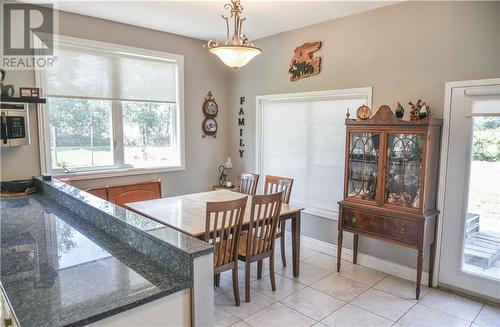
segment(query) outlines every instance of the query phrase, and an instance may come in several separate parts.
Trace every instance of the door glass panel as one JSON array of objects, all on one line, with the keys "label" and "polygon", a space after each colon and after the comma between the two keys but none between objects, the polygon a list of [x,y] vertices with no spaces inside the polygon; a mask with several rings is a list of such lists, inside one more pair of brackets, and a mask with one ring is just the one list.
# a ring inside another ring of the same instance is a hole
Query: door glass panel
[{"label": "door glass panel", "polygon": [[472,121],[473,125],[473,134],[470,164],[469,186],[468,190],[464,229],[464,244],[462,262],[462,271],[478,274],[483,276],[500,280],[500,117],[473,117]]},{"label": "door glass panel", "polygon": [[379,158],[380,133],[350,133],[349,171],[348,196],[351,197],[367,200],[376,200],[377,175]]},{"label": "door glass panel", "polygon": [[423,148],[424,135],[420,134],[388,134],[386,180],[385,203],[410,208],[420,208],[420,184],[423,159]]}]

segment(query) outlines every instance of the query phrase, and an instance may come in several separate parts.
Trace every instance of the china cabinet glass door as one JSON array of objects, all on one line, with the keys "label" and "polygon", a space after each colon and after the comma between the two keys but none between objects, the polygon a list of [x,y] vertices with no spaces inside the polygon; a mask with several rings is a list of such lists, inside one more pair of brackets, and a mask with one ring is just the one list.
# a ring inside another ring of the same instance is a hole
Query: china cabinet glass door
[{"label": "china cabinet glass door", "polygon": [[364,200],[375,201],[377,197],[377,183],[379,159],[380,137],[381,133],[350,132],[349,143],[350,144],[348,162],[348,176],[347,196],[350,197]]},{"label": "china cabinet glass door", "polygon": [[425,134],[389,133],[387,137],[387,155],[385,179],[385,190],[384,203],[408,208],[419,209],[421,206],[421,184],[423,164],[424,144]]}]

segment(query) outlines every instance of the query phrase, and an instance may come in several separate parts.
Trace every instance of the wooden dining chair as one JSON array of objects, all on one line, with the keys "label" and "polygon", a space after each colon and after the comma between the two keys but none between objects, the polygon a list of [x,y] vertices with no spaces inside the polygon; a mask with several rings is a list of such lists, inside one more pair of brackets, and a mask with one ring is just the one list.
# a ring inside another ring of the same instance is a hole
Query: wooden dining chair
[{"label": "wooden dining chair", "polygon": [[263,259],[269,258],[269,264],[271,287],[274,292],[276,289],[274,263],[274,245],[276,237],[276,232],[280,214],[282,199],[282,192],[265,195],[256,195],[252,197],[251,214],[248,229],[241,233],[238,254],[238,258],[245,262],[245,301],[250,303],[250,271],[251,263],[256,262],[262,262]]},{"label": "wooden dining chair", "polygon": [[217,287],[220,273],[228,270],[232,270],[233,288],[236,306],[240,305],[238,277],[238,251],[241,229],[248,197],[246,196],[240,199],[221,202],[208,202],[206,205],[206,225],[204,237],[204,241],[214,245],[214,275]]},{"label": "wooden dining chair", "polygon": [[[265,180],[264,190],[264,194],[269,194],[283,191],[282,203],[289,204],[290,197],[294,179],[285,177],[266,175]],[[286,221],[281,221],[278,226],[276,238],[280,238],[280,246],[282,263],[285,268],[286,266],[285,240]],[[259,263],[258,278],[260,279],[262,275],[262,263]]]},{"label": "wooden dining chair", "polygon": [[259,174],[249,173],[240,173],[238,176],[237,184],[236,189],[238,192],[252,196],[256,194],[257,186],[258,186]]}]

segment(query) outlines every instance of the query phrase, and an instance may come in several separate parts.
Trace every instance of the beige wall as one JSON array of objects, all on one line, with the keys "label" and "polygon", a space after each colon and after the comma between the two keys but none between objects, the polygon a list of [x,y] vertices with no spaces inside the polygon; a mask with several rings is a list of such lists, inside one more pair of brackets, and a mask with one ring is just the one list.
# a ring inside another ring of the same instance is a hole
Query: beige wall
[{"label": "beige wall", "polygon": [[[217,167],[224,161],[228,154],[229,120],[229,86],[231,69],[225,66],[215,57],[202,48],[202,41],[161,32],[65,12],[61,12],[59,17],[60,21],[60,35],[100,41],[184,55],[185,65],[184,69],[185,101],[186,171],[123,177],[119,178],[78,181],[74,185],[85,187],[109,184],[117,184],[162,178],[163,183],[163,195],[192,193],[209,189],[217,180]],[[31,145],[1,150],[1,180],[25,179],[40,173],[36,111],[33,107],[30,111]],[[218,117],[219,129],[217,138],[202,139],[201,122],[203,118],[201,108],[204,98],[209,90],[213,91],[220,108]],[[7,81],[17,86],[34,86],[34,71],[29,71],[8,72]]]},{"label": "beige wall", "polygon": [[[445,82],[450,81],[500,77],[500,2],[406,2],[284,33],[259,40],[255,42],[264,52],[247,66],[233,74],[234,82],[233,106],[237,108],[239,96],[246,96],[245,158],[236,161],[236,170],[254,171],[255,165],[255,95],[337,89],[373,86],[373,107],[377,108],[384,103],[394,108],[397,100],[404,104],[421,98],[431,105],[436,117],[442,117]],[[322,72],[317,76],[294,82],[289,82],[288,66],[295,47],[303,42],[323,41],[322,49],[316,53],[322,57]],[[360,251],[410,266],[415,266],[414,251],[364,238],[360,242]],[[303,234],[331,243],[336,243],[336,221],[305,215],[303,222]],[[231,155],[236,159],[238,146],[237,112],[233,109],[231,147]]]},{"label": "beige wall", "polygon": [[[254,171],[255,154],[255,95],[373,86],[373,105],[376,109],[383,104],[395,105],[396,101],[404,103],[422,98],[431,105],[436,116],[442,116],[445,81],[500,77],[500,2],[406,2],[399,4],[269,37],[256,42],[264,52],[247,66],[233,73],[201,47],[201,41],[83,16],[62,13],[60,33],[64,35],[182,54],[185,58],[186,171],[152,175],[134,176],[116,179],[81,181],[76,184],[82,187],[162,178],[165,186],[164,195],[180,194],[206,190],[216,181],[216,168],[229,153],[235,160],[235,172],[242,170]],[[40,173],[36,119],[31,119],[32,146],[2,149],[1,168],[2,180],[26,178]],[[294,47],[308,41],[323,41],[323,47],[317,54],[323,57],[322,73],[317,76],[291,83],[287,71]],[[360,251],[409,266],[414,266],[415,257],[413,251],[374,240],[362,238],[360,242]],[[220,131],[217,138],[201,139],[201,102],[208,90],[212,90],[217,98],[221,109],[219,119]],[[302,226],[303,234],[335,244],[336,221],[305,215]],[[237,110],[240,96],[246,96],[245,154],[243,160],[238,160],[238,147]],[[9,76],[9,82],[22,86],[34,86],[34,72],[18,72]]]}]

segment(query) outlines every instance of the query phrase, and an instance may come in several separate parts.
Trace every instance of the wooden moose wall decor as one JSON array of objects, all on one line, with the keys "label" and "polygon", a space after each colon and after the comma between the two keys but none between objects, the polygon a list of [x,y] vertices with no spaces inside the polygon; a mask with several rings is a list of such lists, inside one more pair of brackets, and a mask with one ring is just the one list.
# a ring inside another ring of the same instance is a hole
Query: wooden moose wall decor
[{"label": "wooden moose wall decor", "polygon": [[318,42],[306,43],[294,49],[294,55],[291,60],[290,66],[288,71],[291,75],[290,77],[290,81],[296,81],[300,79],[319,74],[321,69],[321,57],[313,57],[314,53],[321,48],[322,42],[320,41]]}]

